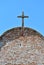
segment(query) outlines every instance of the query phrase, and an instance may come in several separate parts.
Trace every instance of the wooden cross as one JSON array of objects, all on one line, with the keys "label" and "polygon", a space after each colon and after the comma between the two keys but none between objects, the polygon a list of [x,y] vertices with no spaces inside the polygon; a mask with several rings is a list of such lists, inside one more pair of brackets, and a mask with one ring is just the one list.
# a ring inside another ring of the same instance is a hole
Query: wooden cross
[{"label": "wooden cross", "polygon": [[17,16],[18,18],[22,18],[22,34],[23,36],[24,28],[24,18],[28,18],[28,16],[24,16],[24,12],[23,11],[21,16]]}]

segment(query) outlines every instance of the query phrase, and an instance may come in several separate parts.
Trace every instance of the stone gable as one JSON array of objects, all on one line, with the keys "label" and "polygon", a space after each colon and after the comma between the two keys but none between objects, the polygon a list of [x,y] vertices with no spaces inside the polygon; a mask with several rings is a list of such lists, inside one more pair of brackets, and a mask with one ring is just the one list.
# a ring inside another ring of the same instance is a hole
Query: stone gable
[{"label": "stone gable", "polygon": [[[0,46],[1,47],[3,47],[6,43],[7,42],[11,41],[20,37],[21,35],[22,37],[22,28],[20,27],[16,27],[18,28],[14,28],[9,30],[4,33],[3,34],[0,38],[0,44],[2,44],[2,46]],[[25,37],[26,36],[36,36],[36,35],[41,38],[44,39],[44,37],[38,32],[30,28],[24,28],[24,32],[23,36]]]},{"label": "stone gable", "polygon": [[23,36],[21,35],[22,29],[21,27],[19,28],[12,29],[4,33],[1,37],[2,37],[0,41],[1,43],[2,45],[3,43],[3,47],[1,47],[0,56],[0,65],[44,65],[44,37],[36,31],[32,29],[28,28],[24,28],[24,35]]}]

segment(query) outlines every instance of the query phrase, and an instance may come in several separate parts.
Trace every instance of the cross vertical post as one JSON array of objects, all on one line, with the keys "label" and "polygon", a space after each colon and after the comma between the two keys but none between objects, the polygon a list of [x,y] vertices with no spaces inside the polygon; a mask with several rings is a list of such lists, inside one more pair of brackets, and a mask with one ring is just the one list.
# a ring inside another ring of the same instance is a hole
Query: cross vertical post
[{"label": "cross vertical post", "polygon": [[24,16],[24,12],[23,11],[21,16],[17,16],[18,18],[22,18],[22,36],[24,32],[24,18],[28,18],[28,16]]},{"label": "cross vertical post", "polygon": [[22,29],[24,26],[24,12],[22,12]]}]

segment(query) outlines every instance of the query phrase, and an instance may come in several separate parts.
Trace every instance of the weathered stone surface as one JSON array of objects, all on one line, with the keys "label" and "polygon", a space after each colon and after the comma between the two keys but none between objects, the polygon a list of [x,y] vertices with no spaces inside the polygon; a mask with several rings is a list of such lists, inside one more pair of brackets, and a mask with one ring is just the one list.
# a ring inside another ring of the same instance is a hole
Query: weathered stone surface
[{"label": "weathered stone surface", "polygon": [[[6,42],[8,42],[14,40],[20,37],[20,36],[22,36],[22,28],[21,27],[13,28],[13,29],[8,30],[7,32],[4,33],[4,34],[0,37],[0,44],[1,46],[0,47],[3,47],[6,44]],[[34,36],[36,35],[42,38],[42,39],[44,39],[44,37],[39,33],[36,31],[30,28],[24,28],[24,32],[23,32],[23,35],[25,38],[26,36]],[[1,45],[2,44],[2,45]]]},{"label": "weathered stone surface", "polygon": [[40,37],[36,36],[32,37],[34,36],[27,37],[29,36],[26,37],[21,37],[10,42],[6,43],[7,44],[3,47],[2,48],[0,54],[0,64],[3,65],[15,65],[13,64],[20,65],[18,64],[23,65],[23,64],[26,65],[41,65],[39,64],[44,65],[43,62],[44,64],[44,39],[43,41]]},{"label": "weathered stone surface", "polygon": [[[1,51],[0,51],[0,65],[44,65],[44,37],[40,34],[38,32],[35,32],[34,30],[31,29],[28,29],[28,28],[24,28],[24,35],[23,36],[21,35],[21,28],[16,28],[16,29],[13,29],[5,33],[2,35],[2,39],[0,40],[0,42],[3,42],[4,44],[3,47],[1,47]],[[16,31],[16,32],[15,32]],[[17,37],[16,37],[17,36]],[[5,43],[4,42],[5,42]]]}]

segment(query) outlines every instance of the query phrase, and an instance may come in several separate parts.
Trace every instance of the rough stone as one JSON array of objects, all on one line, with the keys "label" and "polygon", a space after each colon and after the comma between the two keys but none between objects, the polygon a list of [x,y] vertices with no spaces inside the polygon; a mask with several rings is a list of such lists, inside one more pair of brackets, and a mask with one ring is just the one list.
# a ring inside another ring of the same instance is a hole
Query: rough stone
[{"label": "rough stone", "polygon": [[[24,36],[23,36],[20,33],[21,28],[18,28],[18,30],[17,29],[12,29],[11,31],[7,32],[4,35],[2,35],[2,41],[4,42],[4,41],[6,41],[5,43],[7,43],[1,48],[1,51],[0,51],[0,65],[44,65],[44,37],[40,34],[38,32],[34,32],[34,30],[31,29],[27,29],[27,27],[24,32]],[[19,32],[17,32],[20,35],[16,38],[16,35],[14,35],[15,32],[13,32],[13,30],[17,30],[18,31],[19,30]],[[6,37],[6,34],[7,36],[10,36],[10,39]],[[27,33],[26,30],[27,30]],[[20,29],[20,30],[19,29]],[[10,34],[11,33],[11,34]],[[13,36],[12,35],[13,35]],[[13,38],[13,39],[12,39]],[[11,39],[11,40],[10,40]],[[7,40],[7,41],[6,40]]]}]

